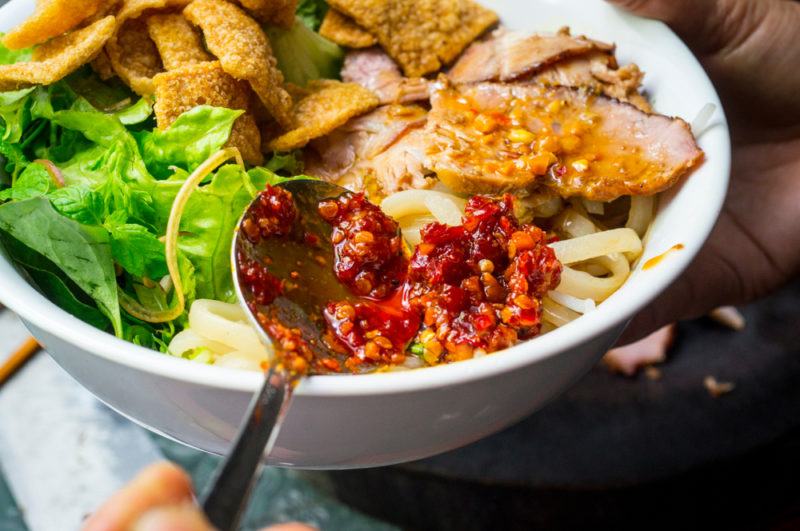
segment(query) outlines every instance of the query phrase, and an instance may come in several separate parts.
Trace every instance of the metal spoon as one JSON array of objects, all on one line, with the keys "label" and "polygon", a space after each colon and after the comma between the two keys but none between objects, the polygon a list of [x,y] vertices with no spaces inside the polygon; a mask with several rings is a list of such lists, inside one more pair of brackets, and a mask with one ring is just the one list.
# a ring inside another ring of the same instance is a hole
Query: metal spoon
[{"label": "metal spoon", "polygon": [[[263,239],[255,246],[239,231],[235,232],[232,249],[233,280],[238,299],[261,338],[267,345],[272,342],[250,309],[251,295],[240,283],[241,258],[260,261],[268,257],[270,274],[282,279],[299,278],[296,286],[289,285],[283,294],[267,307],[257,306],[257,310],[271,314],[288,327],[300,329],[317,355],[331,356],[321,339],[325,324],[322,315],[323,308],[331,300],[351,300],[354,296],[336,280],[333,270],[333,247],[330,240],[331,226],[319,215],[318,206],[323,199],[336,198],[348,191],[344,188],[318,180],[300,179],[286,182],[280,185],[292,193],[299,219],[291,238]],[[281,364],[272,363],[261,388],[254,396],[229,454],[217,471],[201,502],[204,511],[213,525],[223,531],[235,529],[244,511],[252,487],[258,475],[262,458],[270,453],[291,400],[292,390],[300,377],[285,370]],[[309,234],[316,238],[316,245],[309,245]],[[253,201],[243,217],[254,207]]]}]

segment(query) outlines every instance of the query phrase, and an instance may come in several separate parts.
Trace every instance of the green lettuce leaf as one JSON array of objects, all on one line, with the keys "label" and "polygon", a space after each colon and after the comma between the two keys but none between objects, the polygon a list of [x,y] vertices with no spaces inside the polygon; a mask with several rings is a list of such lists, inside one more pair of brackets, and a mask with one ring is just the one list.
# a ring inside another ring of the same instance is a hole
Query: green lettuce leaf
[{"label": "green lettuce leaf", "polygon": [[0,93],[0,125],[2,133],[0,140],[9,143],[19,143],[25,130],[31,122],[31,110],[32,100],[31,95],[36,88],[32,87],[15,91],[4,92]]},{"label": "green lettuce leaf", "polygon": [[296,12],[297,17],[309,28],[314,31],[318,30],[329,8],[328,3],[324,0],[300,0],[297,7]]},{"label": "green lettuce leaf", "polygon": [[209,184],[196,190],[189,199],[181,219],[179,247],[182,252],[192,263],[196,270],[196,294],[198,298],[207,298],[230,302],[236,300],[231,276],[230,253],[234,229],[241,215],[254,196],[256,190],[249,175],[234,165],[225,165],[218,170]]},{"label": "green lettuce leaf", "polygon": [[27,200],[10,202],[0,206],[0,230],[48,259],[95,302],[100,310],[111,322],[116,335],[120,335],[122,331],[116,281],[109,236],[105,229],[80,224],[59,214],[45,197],[36,197]]},{"label": "green lettuce leaf", "polygon": [[288,29],[277,27],[267,27],[266,31],[279,67],[287,81],[304,87],[310,80],[323,78],[338,79],[344,55],[343,49],[334,43],[317,34],[304,23],[297,21]]},{"label": "green lettuce leaf", "polygon": [[145,98],[141,98],[135,103],[114,113],[123,125],[133,125],[141,123],[147,120],[151,115],[153,111],[152,104]]},{"label": "green lettuce leaf", "polygon": [[0,32],[0,64],[12,64],[18,62],[23,62],[30,61],[32,56],[32,49],[28,48],[20,50],[10,50],[3,45],[1,41],[5,34],[6,33]]},{"label": "green lettuce leaf", "polygon": [[233,123],[245,111],[207,106],[198,106],[182,114],[165,130],[142,133],[138,138],[145,163],[155,177],[159,179],[167,178],[175,172],[169,167],[174,166],[190,172],[198,166],[227,142]]}]

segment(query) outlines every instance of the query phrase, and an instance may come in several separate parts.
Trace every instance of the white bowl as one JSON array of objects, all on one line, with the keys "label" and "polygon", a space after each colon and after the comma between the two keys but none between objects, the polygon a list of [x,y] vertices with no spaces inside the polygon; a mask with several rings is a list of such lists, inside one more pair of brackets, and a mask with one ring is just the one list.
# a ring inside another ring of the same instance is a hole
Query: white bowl
[{"label": "white bowl", "polygon": [[[505,25],[521,31],[554,30],[565,25],[596,38],[617,43],[620,62],[635,61],[647,72],[646,85],[658,111],[691,120],[706,103],[718,105],[712,126],[699,140],[708,158],[698,170],[663,198],[646,246],[644,260],[680,243],[686,247],[645,272],[638,267],[622,288],[591,313],[555,331],[502,352],[459,363],[413,371],[357,376],[315,376],[300,384],[269,463],[307,468],[341,468],[385,465],[421,458],[465,445],[516,422],[562,392],[592,366],[616,338],[629,318],[659,294],[685,269],[707,237],[717,217],[726,192],[730,161],[730,146],[726,122],[713,86],[692,54],[665,25],[620,13],[601,0],[482,0],[498,11]],[[197,364],[144,349],[92,328],[53,305],[26,282],[4,255],[0,256],[0,300],[20,315],[36,338],[64,369],[110,407],[149,429],[208,452],[224,453],[261,378],[259,374]],[[8,30],[32,10],[32,0],[14,0],[0,9],[0,30]]]}]

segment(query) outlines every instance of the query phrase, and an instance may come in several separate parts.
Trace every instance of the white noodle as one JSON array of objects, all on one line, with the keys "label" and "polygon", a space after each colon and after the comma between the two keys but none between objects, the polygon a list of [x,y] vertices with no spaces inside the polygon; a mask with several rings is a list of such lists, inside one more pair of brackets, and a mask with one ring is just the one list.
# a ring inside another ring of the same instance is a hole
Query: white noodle
[{"label": "white noodle", "polygon": [[582,314],[586,314],[596,309],[596,305],[595,301],[589,298],[585,299],[581,299],[556,291],[551,291],[547,294],[553,301],[558,303],[565,307]]},{"label": "white noodle", "polygon": [[716,110],[716,105],[712,103],[706,103],[699,111],[694,119],[691,123],[691,131],[695,137],[699,137],[707,129],[708,125]]},{"label": "white noodle", "polygon": [[641,240],[634,230],[626,228],[619,228],[605,231],[551,243],[551,247],[562,264],[570,264],[614,253],[632,253],[637,256],[642,250]]}]

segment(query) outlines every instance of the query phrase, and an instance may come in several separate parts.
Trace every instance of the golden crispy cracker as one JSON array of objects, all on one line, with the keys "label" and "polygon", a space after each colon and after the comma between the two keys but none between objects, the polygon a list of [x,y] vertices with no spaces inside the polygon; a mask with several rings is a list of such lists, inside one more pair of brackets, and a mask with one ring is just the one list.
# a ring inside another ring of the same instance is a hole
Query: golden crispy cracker
[{"label": "golden crispy cracker", "polygon": [[5,35],[2,42],[8,49],[21,49],[36,45],[63,34],[75,28],[82,22],[101,10],[105,5],[111,3],[107,0],[38,0],[34,13],[21,24]]},{"label": "golden crispy cracker", "polygon": [[284,79],[279,69],[266,36],[258,23],[234,5],[223,0],[194,0],[183,12],[189,21],[200,27],[203,32],[208,49],[218,58],[223,69],[235,78],[248,81],[269,112],[281,126],[287,129],[291,127],[291,97],[282,86]]},{"label": "golden crispy cracker", "polygon": [[107,44],[106,50],[113,68],[117,75],[136,92],[142,95],[149,95],[154,92],[152,78],[156,73],[163,71],[163,67],[157,48],[150,38],[146,24],[139,18],[146,11],[184,7],[190,0],[125,0],[117,14],[117,30]]},{"label": "golden crispy cracker", "polygon": [[125,22],[118,30],[115,38],[114,47],[108,46],[107,50],[112,66],[119,77],[135,92],[141,95],[151,95],[154,90],[152,78],[164,69],[156,46],[149,36],[146,23],[141,19],[133,19]]},{"label": "golden crispy cracker", "polygon": [[90,66],[101,79],[105,81],[115,76],[115,74],[109,58],[105,50],[101,50],[95,58],[91,61]]},{"label": "golden crispy cracker", "polygon": [[111,37],[115,26],[115,17],[108,16],[89,26],[55,38],[35,49],[31,62],[0,65],[0,92],[18,89],[37,84],[52,84],[93,59],[102,49],[107,40]]},{"label": "golden crispy cracker", "polygon": [[330,0],[330,5],[351,17],[368,32],[374,35],[389,55],[399,63],[408,77],[422,76],[434,72],[454,60],[465,47],[498,20],[495,13],[470,0]]},{"label": "golden crispy cracker", "polygon": [[350,119],[370,111],[379,104],[379,99],[374,93],[355,83],[344,83],[332,80],[316,80],[310,82],[307,88],[311,93],[298,102],[293,109],[293,118],[298,127],[276,138],[269,143],[269,148],[278,151],[285,151],[305,146],[310,140],[323,136],[344,124]]},{"label": "golden crispy cracker", "polygon": [[280,26],[285,28],[289,28],[294,24],[298,0],[238,0],[241,5],[257,20],[262,23]]},{"label": "golden crispy cracker", "polygon": [[205,51],[199,33],[181,14],[156,14],[147,18],[146,22],[150,38],[154,41],[160,55],[164,68],[170,70],[197,63],[211,61],[212,57]]},{"label": "golden crispy cracker", "polygon": [[329,9],[319,29],[319,34],[324,37],[342,46],[353,48],[366,48],[374,45],[378,42],[376,37],[360,26],[351,18],[334,9]]},{"label": "golden crispy cracker", "polygon": [[[181,114],[199,105],[208,105],[233,109],[249,110],[251,91],[246,82],[237,80],[223,71],[218,61],[209,61],[189,65],[155,75],[154,80],[156,102],[154,106],[158,129],[165,129]],[[260,149],[261,140],[259,131],[253,116],[247,112],[235,121],[227,145],[238,148],[247,162],[253,164],[260,164],[264,161]]]}]

